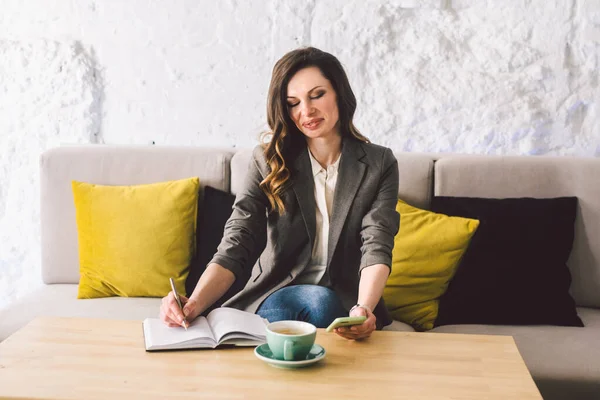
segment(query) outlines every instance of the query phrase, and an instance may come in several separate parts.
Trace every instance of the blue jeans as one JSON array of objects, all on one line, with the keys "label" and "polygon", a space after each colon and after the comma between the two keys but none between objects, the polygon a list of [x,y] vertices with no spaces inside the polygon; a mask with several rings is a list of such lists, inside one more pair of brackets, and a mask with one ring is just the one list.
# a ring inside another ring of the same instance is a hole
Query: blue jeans
[{"label": "blue jeans", "polygon": [[256,313],[270,322],[285,320],[296,320],[308,322],[319,328],[326,328],[335,318],[348,316],[348,311],[343,307],[339,298],[335,292],[328,288],[316,285],[296,285],[282,288],[268,296],[259,307]]}]

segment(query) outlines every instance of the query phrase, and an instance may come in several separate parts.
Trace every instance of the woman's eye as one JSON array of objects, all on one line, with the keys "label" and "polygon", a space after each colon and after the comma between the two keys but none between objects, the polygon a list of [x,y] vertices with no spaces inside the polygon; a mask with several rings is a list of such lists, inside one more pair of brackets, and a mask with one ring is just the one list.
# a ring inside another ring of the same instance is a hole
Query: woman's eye
[{"label": "woman's eye", "polygon": [[[311,100],[315,100],[321,98],[326,93],[324,92],[320,92],[315,95],[310,97]],[[287,103],[287,105],[290,109],[291,108],[295,107],[300,104],[300,102],[295,102],[297,103]]]}]

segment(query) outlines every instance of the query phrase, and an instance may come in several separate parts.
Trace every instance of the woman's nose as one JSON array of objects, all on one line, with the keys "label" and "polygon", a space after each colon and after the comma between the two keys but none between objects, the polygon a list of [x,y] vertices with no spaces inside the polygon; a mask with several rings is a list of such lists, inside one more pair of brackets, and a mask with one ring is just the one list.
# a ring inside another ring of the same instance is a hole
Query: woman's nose
[{"label": "woman's nose", "polygon": [[308,103],[304,103],[302,107],[301,111],[303,115],[308,116],[314,113],[315,109],[312,104]]}]

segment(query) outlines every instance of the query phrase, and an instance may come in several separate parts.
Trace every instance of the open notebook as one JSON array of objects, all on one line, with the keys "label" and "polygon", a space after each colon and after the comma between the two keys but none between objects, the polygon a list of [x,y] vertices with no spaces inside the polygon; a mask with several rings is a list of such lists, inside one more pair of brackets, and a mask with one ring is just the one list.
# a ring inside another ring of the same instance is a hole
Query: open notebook
[{"label": "open notebook", "polygon": [[190,325],[187,331],[182,327],[171,328],[164,324],[160,319],[148,318],[143,321],[143,329],[146,351],[203,348],[214,348],[220,345],[255,346],[266,342],[266,320],[255,314],[231,308],[221,307],[213,310],[205,317],[198,317]]}]

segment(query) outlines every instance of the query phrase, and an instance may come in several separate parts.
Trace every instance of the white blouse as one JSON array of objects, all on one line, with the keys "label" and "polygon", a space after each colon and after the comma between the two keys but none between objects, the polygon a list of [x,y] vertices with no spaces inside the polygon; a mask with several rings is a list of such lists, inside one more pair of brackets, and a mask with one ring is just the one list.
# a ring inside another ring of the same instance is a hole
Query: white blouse
[{"label": "white blouse", "polygon": [[316,226],[315,239],[312,251],[311,260],[309,264],[293,283],[297,284],[319,284],[324,276],[326,269],[329,235],[329,228],[331,212],[341,156],[331,165],[326,169],[322,167],[309,151],[310,160],[314,179],[314,191],[316,206]]}]

